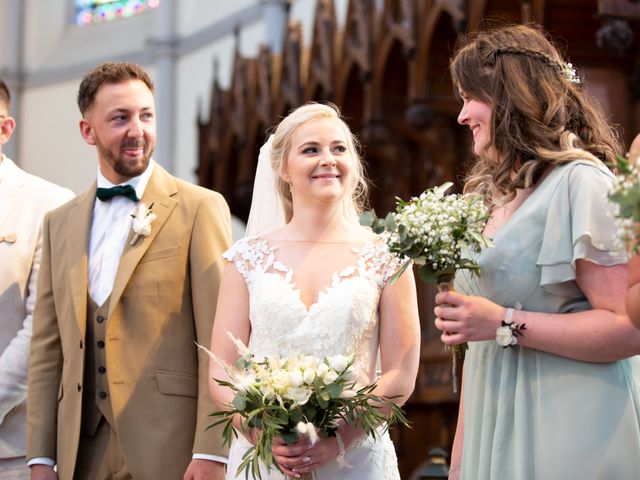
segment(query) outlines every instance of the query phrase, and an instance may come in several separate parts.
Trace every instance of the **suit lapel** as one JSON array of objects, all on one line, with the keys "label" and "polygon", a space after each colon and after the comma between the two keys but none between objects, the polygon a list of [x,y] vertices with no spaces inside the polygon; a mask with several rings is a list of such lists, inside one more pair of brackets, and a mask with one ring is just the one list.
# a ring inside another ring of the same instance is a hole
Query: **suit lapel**
[{"label": "suit lapel", "polygon": [[173,197],[177,194],[176,180],[157,164],[156,165],[141,200],[147,206],[153,204],[152,211],[156,214],[156,218],[151,224],[151,234],[146,237],[141,236],[131,245],[134,235],[131,231],[127,239],[117,271],[109,303],[109,319],[112,314],[137,265],[169,217],[177,202]]},{"label": "suit lapel", "polygon": [[95,180],[91,187],[74,199],[74,204],[69,212],[66,236],[67,257],[69,272],[69,278],[73,308],[79,328],[84,337],[86,326],[86,317],[88,282],[88,251],[92,217],[95,200],[96,183]]},{"label": "suit lapel", "polygon": [[[3,162],[7,162],[7,170],[0,189],[0,235],[11,233],[2,230],[3,223],[11,212],[19,203],[19,196],[23,191],[26,174],[9,159],[5,156]],[[0,154],[0,159],[2,158]]]}]

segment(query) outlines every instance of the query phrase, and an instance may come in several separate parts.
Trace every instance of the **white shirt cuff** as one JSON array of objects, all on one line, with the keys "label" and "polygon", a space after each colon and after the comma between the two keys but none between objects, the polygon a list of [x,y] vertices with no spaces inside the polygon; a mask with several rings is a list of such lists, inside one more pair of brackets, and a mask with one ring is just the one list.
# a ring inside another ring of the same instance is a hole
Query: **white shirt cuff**
[{"label": "white shirt cuff", "polygon": [[35,457],[27,462],[27,466],[32,467],[30,466],[37,465],[46,465],[52,467],[54,467],[56,463],[54,460],[46,457]]},{"label": "white shirt cuff", "polygon": [[207,460],[214,461],[225,464],[226,465],[228,461],[227,457],[216,455],[206,454],[194,453],[192,456],[193,459],[202,459]]}]

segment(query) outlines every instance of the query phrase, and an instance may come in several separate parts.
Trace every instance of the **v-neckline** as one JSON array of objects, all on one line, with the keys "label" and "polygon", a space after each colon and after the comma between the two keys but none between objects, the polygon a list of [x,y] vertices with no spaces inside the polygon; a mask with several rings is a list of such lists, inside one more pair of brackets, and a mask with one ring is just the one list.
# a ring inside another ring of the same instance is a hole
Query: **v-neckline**
[{"label": "v-neckline", "polygon": [[[294,278],[296,272],[285,263],[277,259],[276,254],[277,247],[272,247],[265,238],[260,238],[268,252],[273,258],[273,262],[265,269],[264,274],[276,276],[289,286],[294,294],[299,304],[303,309],[305,313],[305,318],[310,316],[322,299],[322,297],[341,286],[344,281],[352,277],[352,274],[359,271],[362,251],[367,244],[372,241],[365,239],[359,247],[350,247],[356,255],[356,259],[355,264],[349,265],[339,271],[335,271],[331,273],[331,283],[315,292],[313,296],[314,300],[308,305],[303,301],[301,289]],[[270,269],[275,270],[270,272]]]},{"label": "v-neckline", "polygon": [[536,195],[542,190],[542,186],[550,180],[558,171],[562,170],[561,166],[554,168],[541,180],[528,197],[524,200],[520,206],[516,208],[512,214],[506,220],[499,229],[494,232],[492,237],[488,237],[493,241],[496,242],[500,236],[504,236],[503,231],[507,230],[515,220],[514,220],[525,208]]}]

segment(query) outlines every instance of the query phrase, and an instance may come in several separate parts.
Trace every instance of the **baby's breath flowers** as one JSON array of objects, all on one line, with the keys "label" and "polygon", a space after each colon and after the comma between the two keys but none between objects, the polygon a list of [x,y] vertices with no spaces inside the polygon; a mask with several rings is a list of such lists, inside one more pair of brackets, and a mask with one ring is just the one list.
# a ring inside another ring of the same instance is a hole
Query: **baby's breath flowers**
[{"label": "baby's breath flowers", "polygon": [[[447,182],[441,186],[428,189],[419,196],[406,201],[398,198],[395,212],[390,213],[383,219],[378,218],[374,211],[364,213],[360,219],[360,223],[370,227],[377,233],[384,233],[387,237],[387,243],[391,252],[406,260],[401,269],[393,276],[392,281],[396,280],[412,262],[418,266],[419,277],[424,283],[438,285],[439,290],[446,290],[458,270],[467,269],[479,275],[479,266],[475,261],[465,255],[493,245],[491,240],[482,234],[489,215],[488,209],[479,195],[444,194],[454,184]],[[453,346],[453,364],[454,392],[457,388],[456,365],[456,357],[460,357],[467,344]]]},{"label": "baby's breath flowers", "polygon": [[624,157],[618,156],[616,163],[612,166],[616,174],[615,187],[609,197],[618,207],[616,216],[618,220],[619,228],[619,237],[628,245],[631,252],[637,254],[640,250],[640,238],[639,234],[640,218],[640,165],[637,163],[640,158],[632,161]]},{"label": "baby's breath flowers", "polygon": [[389,213],[385,219],[379,219],[373,211],[362,214],[360,221],[363,225],[371,226],[375,233],[386,233],[390,251],[402,258],[407,258],[400,271],[394,276],[395,281],[412,262],[417,265],[421,280],[429,284],[449,283],[453,278],[457,270],[467,269],[479,274],[479,267],[475,261],[464,256],[465,252],[473,251],[478,252],[484,247],[492,246],[491,240],[482,234],[489,213],[480,196],[474,195],[444,194],[453,184],[449,182],[441,186],[428,189],[419,196],[411,198],[408,202],[397,198],[396,213]]},{"label": "baby's breath flowers", "polygon": [[[232,338],[240,355],[234,366],[227,365],[205,348],[200,346],[217,362],[223,366],[229,377],[229,381],[214,379],[217,383],[230,389],[235,397],[227,409],[210,414],[217,419],[212,426],[223,425],[223,437],[225,444],[230,444],[233,437],[238,437],[232,423],[235,415],[240,416],[242,429],[258,428],[260,432],[257,443],[246,452],[236,474],[245,473],[245,479],[251,473],[254,479],[261,478],[259,460],[269,470],[280,467],[274,459],[271,451],[274,438],[279,435],[288,443],[293,443],[302,436],[307,436],[313,445],[322,436],[336,436],[340,420],[362,427],[367,435],[377,438],[379,425],[400,423],[408,427],[408,422],[401,408],[389,398],[375,395],[376,383],[365,386],[358,385],[358,375],[354,366],[354,356],[337,355],[321,358],[304,354],[258,359],[239,340]],[[390,414],[386,415],[379,409],[386,404],[390,409]]]}]

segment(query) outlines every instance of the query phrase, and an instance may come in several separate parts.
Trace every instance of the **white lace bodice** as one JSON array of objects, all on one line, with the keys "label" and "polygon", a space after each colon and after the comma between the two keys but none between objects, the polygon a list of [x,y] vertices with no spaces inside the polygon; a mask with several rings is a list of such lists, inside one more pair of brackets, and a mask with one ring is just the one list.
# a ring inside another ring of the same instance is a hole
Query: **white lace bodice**
[{"label": "white lace bodice", "polygon": [[333,274],[331,285],[319,293],[315,302],[308,309],[302,300],[294,279],[295,272],[277,258],[277,248],[270,247],[266,240],[255,238],[246,238],[239,241],[222,256],[226,259],[232,261],[245,280],[249,291],[251,332],[249,349],[257,356],[287,355],[291,353],[304,353],[321,357],[336,354],[356,354],[356,366],[367,383],[374,379],[377,354],[379,325],[378,304],[383,286],[399,267],[399,261],[390,253],[382,238],[375,236],[357,249],[353,249],[357,259],[355,264]]},{"label": "white lace bodice", "polygon": [[[233,263],[245,280],[248,289],[251,329],[249,348],[257,357],[303,353],[320,357],[338,354],[348,355],[355,353],[355,365],[359,372],[361,384],[368,384],[375,380],[375,370],[379,341],[379,302],[383,287],[400,266],[400,261],[390,253],[383,238],[375,236],[357,248],[352,249],[342,259],[354,257],[355,262],[332,275],[331,284],[319,293],[308,309],[295,282],[297,272],[278,259],[278,248],[271,247],[263,238],[244,238],[234,244],[222,257]],[[315,471],[317,480],[399,480],[398,467],[393,445],[387,433],[383,433],[377,442],[369,436],[347,449],[346,458],[352,469],[342,468],[335,461]],[[245,452],[250,446],[241,434],[233,443],[229,453],[228,478],[233,478]],[[285,477],[274,471],[268,472],[261,466],[263,478],[281,480]]]}]

